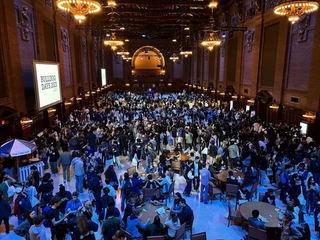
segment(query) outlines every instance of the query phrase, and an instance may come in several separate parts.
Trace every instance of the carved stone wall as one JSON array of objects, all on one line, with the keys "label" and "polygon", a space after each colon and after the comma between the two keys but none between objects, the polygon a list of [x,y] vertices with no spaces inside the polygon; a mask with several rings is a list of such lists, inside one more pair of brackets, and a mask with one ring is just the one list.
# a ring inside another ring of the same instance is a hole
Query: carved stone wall
[{"label": "carved stone wall", "polygon": [[88,83],[89,82],[88,69],[88,60],[87,47],[87,43],[86,38],[83,37],[82,40],[82,45],[83,61],[84,73],[84,77],[85,83]]},{"label": "carved stone wall", "polygon": [[246,84],[250,85],[252,81],[253,58],[254,56],[253,51],[254,53],[254,38],[255,28],[251,28],[247,31],[245,32],[244,37],[243,45],[242,72],[242,84]]},{"label": "carved stone wall", "polygon": [[61,27],[61,41],[63,52],[63,62],[65,82],[65,86],[69,86],[72,84],[71,65],[70,46],[69,33],[67,29],[63,27]]},{"label": "carved stone wall", "polygon": [[308,82],[310,74],[311,59],[313,47],[316,13],[311,14],[313,15],[303,15],[298,22],[291,26],[289,41],[285,81],[286,83],[285,87],[288,89],[308,90]]}]

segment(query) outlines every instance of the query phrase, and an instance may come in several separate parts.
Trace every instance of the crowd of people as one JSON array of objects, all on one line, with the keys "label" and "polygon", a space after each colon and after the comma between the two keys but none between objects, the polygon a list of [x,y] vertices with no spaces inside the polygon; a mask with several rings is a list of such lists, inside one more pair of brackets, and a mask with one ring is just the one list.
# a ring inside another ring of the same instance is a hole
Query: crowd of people
[{"label": "crowd of people", "polygon": [[[208,203],[209,184],[221,170],[234,169],[244,173],[244,178],[233,178],[233,171],[229,171],[227,182],[240,185],[235,201],[239,204],[252,200],[251,189],[256,181],[261,186],[270,186],[263,198],[264,202],[275,205],[275,189],[281,189],[280,200],[287,206],[282,215],[282,224],[275,235],[280,239],[298,239],[303,233],[299,230],[305,222],[304,214],[314,215],[315,231],[319,232],[320,196],[319,192],[320,176],[320,149],[312,137],[303,135],[299,126],[284,122],[279,124],[266,123],[252,113],[239,109],[231,109],[227,103],[218,104],[215,100],[204,95],[188,93],[174,94],[163,97],[159,94],[139,94],[125,93],[119,94],[111,92],[79,110],[74,110],[67,121],[63,123],[57,115],[53,124],[31,140],[38,146],[34,155],[43,161],[46,172],[41,178],[36,167],[32,167],[29,175],[25,183],[17,183],[14,168],[11,158],[3,158],[3,170],[0,176],[0,224],[3,220],[9,234],[9,218],[13,213],[18,219],[18,225],[14,230],[16,234],[32,240],[45,239],[42,228],[50,228],[52,239],[65,239],[68,234],[74,239],[94,239],[94,233],[100,228],[105,240],[114,239],[125,239],[125,229],[135,239],[142,239],[151,236],[166,234],[170,237],[174,237],[176,230],[183,224],[189,225],[194,217],[192,209],[188,205],[186,199],[192,195],[200,193],[200,202]],[[182,162],[182,174],[187,184],[182,194],[176,191],[168,219],[162,224],[158,216],[144,224],[140,220],[141,211],[137,207],[146,202],[156,205],[165,205],[167,193],[172,182],[171,167],[172,163],[178,161],[181,154],[189,155],[189,160]],[[60,185],[58,193],[53,194],[54,186],[51,176],[56,176],[61,165],[64,183],[71,181],[70,168],[74,170],[76,192],[71,193],[66,190],[64,185]],[[124,167],[120,160],[121,155],[132,165],[138,171],[131,176],[126,172],[120,179],[116,172]],[[265,229],[255,209],[249,222],[253,226]],[[145,188],[157,189],[154,196],[148,200],[142,193]],[[90,200],[82,202],[77,198],[85,192],[90,195]],[[99,223],[92,221],[93,214],[99,214]],[[116,197],[121,197],[121,206],[116,206]],[[146,180],[137,173],[143,171],[147,174]],[[168,158],[170,151],[174,151],[178,154]],[[155,180],[154,175],[160,176]],[[119,189],[121,194],[117,195]]]}]

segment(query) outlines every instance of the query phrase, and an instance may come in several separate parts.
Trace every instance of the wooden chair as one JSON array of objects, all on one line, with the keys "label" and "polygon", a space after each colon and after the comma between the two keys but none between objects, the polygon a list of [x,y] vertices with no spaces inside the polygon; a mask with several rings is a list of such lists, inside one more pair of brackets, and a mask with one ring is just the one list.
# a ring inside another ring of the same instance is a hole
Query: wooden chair
[{"label": "wooden chair", "polygon": [[129,176],[133,176],[133,175],[136,171],[136,167],[134,166],[135,167],[131,167],[127,169],[127,174],[128,172]]},{"label": "wooden chair", "polygon": [[171,192],[174,198],[174,192],[175,180],[170,184],[169,191],[163,195],[167,196],[166,197],[166,201],[167,201],[169,197],[169,201],[170,203],[171,194]]},{"label": "wooden chair", "polygon": [[255,227],[253,227],[249,225],[248,228],[248,240],[267,240],[267,235],[266,231]]},{"label": "wooden chair", "polygon": [[253,184],[252,188],[250,192],[250,198],[252,202],[253,194],[254,192],[255,194],[256,199],[257,197],[257,189],[259,182],[257,181],[254,183]]},{"label": "wooden chair", "polygon": [[144,190],[144,196],[146,200],[149,198],[151,198],[155,193],[156,189],[152,189],[146,188]]},{"label": "wooden chair", "polygon": [[173,182],[174,175],[174,171],[169,171],[170,175],[171,182]]},{"label": "wooden chair", "polygon": [[172,238],[167,235],[165,235],[165,238],[168,240],[181,240],[179,239],[183,238],[183,240],[185,239],[185,231],[186,223],[182,224],[184,225],[181,225],[179,229],[177,230],[174,238]]},{"label": "wooden chair", "polygon": [[261,192],[259,192],[259,200],[258,198],[259,202],[262,202],[263,200],[263,196],[264,198],[265,193]]},{"label": "wooden chair", "polygon": [[149,236],[148,235],[147,240],[165,240],[165,237],[163,236]]},{"label": "wooden chair", "polygon": [[226,200],[228,196],[236,197],[237,192],[239,187],[237,186],[239,185],[231,184],[226,184]]},{"label": "wooden chair", "polygon": [[189,231],[190,231],[190,235],[192,235],[193,224],[194,220],[194,214],[192,218],[190,221],[190,225],[187,226],[186,224],[185,231],[185,238],[186,236],[186,232]]},{"label": "wooden chair", "polygon": [[210,183],[209,185],[209,190],[208,192],[211,200],[211,204],[212,204],[213,198],[214,197],[217,195],[220,195],[220,201],[221,203],[222,196],[222,192],[219,188],[215,187],[213,187]]},{"label": "wooden chair", "polygon": [[129,233],[124,229],[121,230],[123,231],[125,236],[127,240],[133,240],[133,239],[130,233]]},{"label": "wooden chair", "polygon": [[203,232],[199,233],[191,235],[191,238],[189,239],[194,240],[206,240],[207,239],[206,236],[206,232]]},{"label": "wooden chair", "polygon": [[174,173],[176,171],[180,174],[181,169],[181,165],[180,161],[172,161],[171,164],[171,169]]},{"label": "wooden chair", "polygon": [[229,227],[231,221],[236,219],[241,220],[242,229],[244,228],[243,223],[244,222],[242,217],[241,216],[239,211],[233,211],[231,208],[230,200],[228,200],[228,226],[226,227]]}]

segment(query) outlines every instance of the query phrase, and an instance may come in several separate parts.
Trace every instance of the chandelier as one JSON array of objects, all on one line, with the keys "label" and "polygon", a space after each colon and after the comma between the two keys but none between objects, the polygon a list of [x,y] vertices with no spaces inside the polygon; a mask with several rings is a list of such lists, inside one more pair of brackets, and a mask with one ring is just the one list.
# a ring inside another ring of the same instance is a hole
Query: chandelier
[{"label": "chandelier", "polygon": [[179,58],[174,52],[171,57],[168,59],[173,60],[174,63],[175,61],[180,59]]},{"label": "chandelier", "polygon": [[306,13],[310,13],[315,11],[317,10],[319,5],[317,1],[311,0],[310,1],[306,0],[280,0],[276,5],[274,9],[274,13],[280,15],[284,16],[283,15],[287,16],[289,21],[293,24],[297,21],[298,21],[300,16]]},{"label": "chandelier", "polygon": [[215,45],[220,45],[221,41],[218,36],[219,35],[214,35],[214,33],[210,33],[208,37],[201,42],[201,43],[203,46],[207,46],[210,51],[212,50]]},{"label": "chandelier", "polygon": [[180,50],[180,54],[185,56],[186,58],[190,55],[192,55],[192,48],[188,46],[182,46]]},{"label": "chandelier", "polygon": [[75,19],[79,21],[80,24],[85,18],[85,14],[86,15],[90,13],[95,13],[101,10],[101,6],[98,2],[91,0],[58,0],[57,3],[58,8],[62,10],[70,12],[74,15]]},{"label": "chandelier", "polygon": [[104,41],[104,44],[107,45],[111,46],[111,48],[114,52],[116,50],[118,46],[122,46],[124,44],[123,41],[119,40],[117,40],[117,39],[114,32],[112,33],[111,34],[110,38]]},{"label": "chandelier", "polygon": [[117,51],[117,55],[122,55],[120,56],[124,57],[130,54],[123,46],[121,49],[122,50]]},{"label": "chandelier", "polygon": [[128,62],[133,58],[131,57],[124,56],[122,57],[124,61],[125,60]]}]

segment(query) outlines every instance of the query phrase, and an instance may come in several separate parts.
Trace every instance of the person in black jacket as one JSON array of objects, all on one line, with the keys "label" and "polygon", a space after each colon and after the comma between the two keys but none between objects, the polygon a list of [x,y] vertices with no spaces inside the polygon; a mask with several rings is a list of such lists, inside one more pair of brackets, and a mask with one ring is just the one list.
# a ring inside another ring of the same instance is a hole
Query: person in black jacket
[{"label": "person in black jacket", "polygon": [[268,190],[263,197],[262,203],[263,202],[269,203],[275,206],[275,201],[274,190],[272,189],[268,189]]},{"label": "person in black jacket", "polygon": [[189,205],[186,204],[186,200],[182,198],[179,204],[182,209],[181,212],[178,213],[178,217],[182,226],[185,222],[187,226],[189,226],[193,217],[193,212]]},{"label": "person in black jacket", "polygon": [[70,191],[66,191],[64,185],[60,184],[59,187],[59,192],[57,192],[55,196],[56,196],[60,197],[61,201],[59,208],[59,211],[64,214],[65,212],[65,208],[68,201],[72,199],[72,196]]},{"label": "person in black jacket", "polygon": [[47,156],[51,157],[50,158],[49,160],[51,168],[51,171],[53,175],[51,176],[57,176],[58,171],[57,167],[57,163],[60,156],[59,152],[54,147],[52,144],[51,146],[48,152],[47,151]]},{"label": "person in black jacket", "polygon": [[228,174],[229,176],[227,178],[227,183],[232,184],[238,185],[238,179],[237,179],[233,176],[233,172],[231,171],[229,171]]},{"label": "person in black jacket", "polygon": [[9,235],[9,217],[12,211],[10,206],[8,202],[2,199],[2,195],[0,195],[0,224],[1,226],[3,220],[4,222],[7,235],[8,233]]}]

